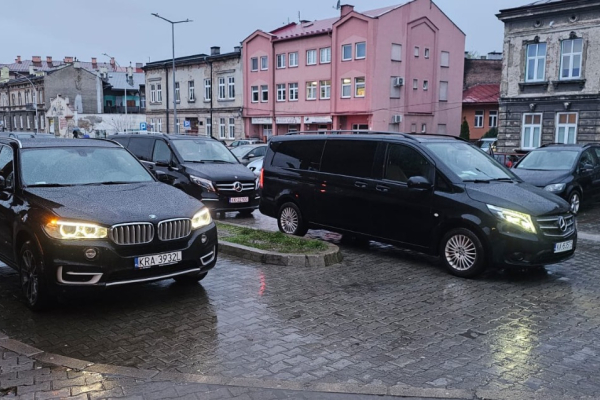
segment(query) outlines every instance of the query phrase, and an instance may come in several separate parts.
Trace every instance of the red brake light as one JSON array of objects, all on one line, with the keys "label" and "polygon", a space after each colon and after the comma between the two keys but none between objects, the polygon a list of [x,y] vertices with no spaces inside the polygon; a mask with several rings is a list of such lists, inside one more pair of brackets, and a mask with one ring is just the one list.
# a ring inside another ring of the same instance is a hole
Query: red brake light
[{"label": "red brake light", "polygon": [[264,169],[265,168],[261,169],[259,183],[259,187],[262,188],[263,188],[264,176]]}]

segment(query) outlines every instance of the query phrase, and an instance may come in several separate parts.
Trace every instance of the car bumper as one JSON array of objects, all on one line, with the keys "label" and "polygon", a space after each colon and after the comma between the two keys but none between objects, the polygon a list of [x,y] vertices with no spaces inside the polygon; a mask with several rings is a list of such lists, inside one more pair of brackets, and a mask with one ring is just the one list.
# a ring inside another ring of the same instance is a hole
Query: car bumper
[{"label": "car bumper", "polygon": [[[118,246],[110,241],[83,241],[61,242],[55,241],[42,245],[44,249],[45,276],[48,282],[53,283],[52,287],[60,291],[67,291],[71,289],[98,288],[155,281],[195,272],[203,273],[214,267],[218,254],[217,233],[215,225],[193,231],[187,238],[170,242],[161,242],[156,239],[149,244],[128,246]],[[142,256],[166,253],[181,251],[181,261],[173,264],[152,267],[141,269],[135,267],[135,259]],[[85,251],[91,248],[96,250],[97,256],[91,260],[86,258]]]},{"label": "car bumper", "polygon": [[[259,207],[260,197],[259,193],[255,190],[250,193],[240,193],[239,195],[231,196],[220,195],[206,196],[200,200],[212,211],[217,212],[229,212],[249,210],[254,210]],[[248,198],[248,201],[239,202],[231,199],[242,199]]]}]

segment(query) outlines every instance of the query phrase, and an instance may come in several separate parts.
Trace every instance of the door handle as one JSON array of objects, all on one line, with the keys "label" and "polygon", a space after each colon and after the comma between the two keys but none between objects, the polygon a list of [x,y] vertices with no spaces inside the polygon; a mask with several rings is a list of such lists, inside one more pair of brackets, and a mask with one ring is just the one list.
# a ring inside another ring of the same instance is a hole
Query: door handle
[{"label": "door handle", "polygon": [[361,182],[355,182],[355,187],[362,188],[367,188],[367,183]]},{"label": "door handle", "polygon": [[383,192],[387,192],[389,191],[389,187],[382,185],[377,185],[376,188],[377,191]]}]

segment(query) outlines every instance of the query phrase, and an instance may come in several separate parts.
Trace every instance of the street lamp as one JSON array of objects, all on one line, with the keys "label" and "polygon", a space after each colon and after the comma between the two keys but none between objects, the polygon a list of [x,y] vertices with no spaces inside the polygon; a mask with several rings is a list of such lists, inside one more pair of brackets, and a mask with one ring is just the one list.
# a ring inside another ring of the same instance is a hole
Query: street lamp
[{"label": "street lamp", "polygon": [[179,21],[172,21],[165,18],[161,16],[157,13],[152,13],[152,15],[165,21],[172,25],[172,71],[173,77],[172,82],[173,80],[173,101],[174,117],[175,133],[178,134],[179,132],[179,127],[177,117],[176,95],[176,91],[175,84],[176,86],[175,71],[175,49],[174,32],[174,28],[175,24],[193,22],[193,21],[188,19]]},{"label": "street lamp", "polygon": [[[125,117],[126,122],[127,120],[127,91],[126,87],[128,83],[127,70],[126,73],[125,78],[124,95],[124,101]],[[102,54],[111,59],[115,59],[106,53],[105,53]],[[115,62],[119,68],[120,69],[121,68],[119,63],[115,60]]]},{"label": "street lamp", "polygon": [[35,86],[31,80],[26,76],[17,72],[14,72],[15,74],[24,78],[30,83],[33,89],[32,96],[32,98],[35,94],[35,101],[33,104],[35,111],[36,120],[35,122],[36,136],[39,132],[39,123],[38,116],[37,97],[36,90]]}]

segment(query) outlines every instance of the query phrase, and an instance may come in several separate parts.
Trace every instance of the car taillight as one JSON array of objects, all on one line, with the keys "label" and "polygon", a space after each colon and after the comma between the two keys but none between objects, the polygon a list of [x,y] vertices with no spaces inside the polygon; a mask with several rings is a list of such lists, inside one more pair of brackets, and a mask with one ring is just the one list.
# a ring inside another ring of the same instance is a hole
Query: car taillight
[{"label": "car taillight", "polygon": [[263,186],[264,180],[264,169],[265,168],[261,169],[260,175],[259,186],[262,190]]}]

